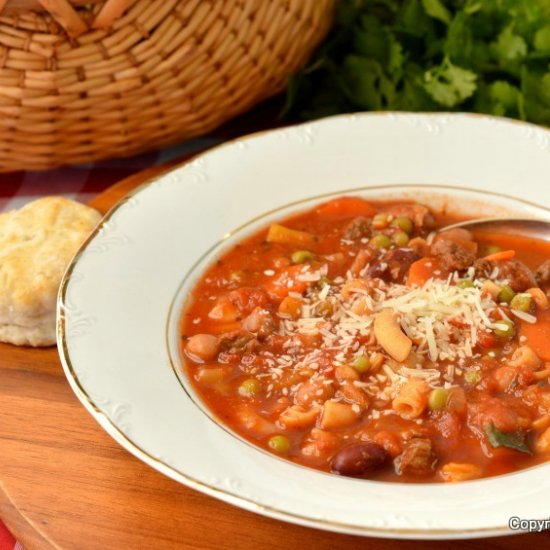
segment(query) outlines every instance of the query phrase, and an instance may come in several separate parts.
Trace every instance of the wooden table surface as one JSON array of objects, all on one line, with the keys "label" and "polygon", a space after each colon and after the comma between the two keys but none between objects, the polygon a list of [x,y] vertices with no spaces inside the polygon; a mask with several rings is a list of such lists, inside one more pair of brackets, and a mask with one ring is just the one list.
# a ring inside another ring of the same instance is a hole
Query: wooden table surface
[{"label": "wooden table surface", "polygon": [[[64,376],[55,348],[41,349],[21,348],[0,344],[0,517],[28,550],[45,548],[88,549],[188,548],[213,549],[350,548],[440,550],[442,542],[399,541],[346,536],[288,524],[250,513],[189,489],[167,478],[134,458],[105,433],[74,396]],[[527,546],[542,548],[550,547],[550,535],[542,533],[500,538],[460,541],[460,549],[517,549]],[[131,189],[157,173],[159,169],[153,168],[122,182],[97,198],[92,204],[103,212]]]}]

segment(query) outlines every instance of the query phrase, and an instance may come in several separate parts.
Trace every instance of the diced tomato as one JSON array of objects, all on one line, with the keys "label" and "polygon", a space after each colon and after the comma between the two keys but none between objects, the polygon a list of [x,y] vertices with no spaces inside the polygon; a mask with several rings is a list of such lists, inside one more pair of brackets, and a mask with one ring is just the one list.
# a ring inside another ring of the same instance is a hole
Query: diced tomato
[{"label": "diced tomato", "polygon": [[323,218],[340,219],[351,217],[360,216],[373,217],[377,210],[368,202],[358,197],[340,197],[322,204],[316,208],[316,213]]},{"label": "diced tomato", "polygon": [[488,332],[485,330],[478,330],[477,334],[477,338],[479,346],[486,349],[490,349],[496,347],[498,343],[497,336],[492,332]]}]

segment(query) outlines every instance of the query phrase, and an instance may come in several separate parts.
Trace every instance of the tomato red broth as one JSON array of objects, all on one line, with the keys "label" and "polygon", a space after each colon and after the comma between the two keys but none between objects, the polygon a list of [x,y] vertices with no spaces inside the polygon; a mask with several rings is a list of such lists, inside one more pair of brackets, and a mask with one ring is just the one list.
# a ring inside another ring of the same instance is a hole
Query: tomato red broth
[{"label": "tomato red broth", "polygon": [[[513,472],[544,462],[550,457],[550,345],[550,318],[546,294],[550,286],[550,245],[541,241],[488,233],[451,232],[434,237],[437,228],[459,221],[458,217],[409,202],[366,201],[353,197],[341,197],[280,221],[239,242],[206,270],[196,285],[181,319],[181,344],[187,373],[202,401],[221,422],[253,444],[293,462],[325,472],[384,481],[417,482],[463,481]],[[450,314],[440,302],[454,303]]]}]

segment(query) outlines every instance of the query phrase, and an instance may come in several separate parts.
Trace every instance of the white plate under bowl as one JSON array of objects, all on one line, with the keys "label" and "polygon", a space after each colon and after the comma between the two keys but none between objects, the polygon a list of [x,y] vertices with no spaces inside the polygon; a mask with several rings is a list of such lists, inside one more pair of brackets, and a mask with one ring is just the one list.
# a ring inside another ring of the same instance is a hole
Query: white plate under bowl
[{"label": "white plate under bowl", "polygon": [[202,267],[235,239],[287,212],[301,209],[332,194],[351,193],[367,197],[408,196],[433,204],[446,194],[449,207],[489,214],[505,210],[526,215],[549,218],[550,196],[550,132],[534,126],[495,118],[460,114],[385,114],[342,116],[244,138],[222,145],[136,191],[112,210],[77,255],[63,280],[58,303],[58,346],[65,373],[75,393],[101,426],[128,451],[159,471],[188,486],[241,507],[279,519],[333,531],[393,538],[462,538],[507,534],[510,516],[540,520],[550,517],[550,464],[499,477],[456,484],[408,484],[365,481],[330,475],[289,463],[257,449],[217,424],[205,411],[181,371],[176,324],[189,289]]}]

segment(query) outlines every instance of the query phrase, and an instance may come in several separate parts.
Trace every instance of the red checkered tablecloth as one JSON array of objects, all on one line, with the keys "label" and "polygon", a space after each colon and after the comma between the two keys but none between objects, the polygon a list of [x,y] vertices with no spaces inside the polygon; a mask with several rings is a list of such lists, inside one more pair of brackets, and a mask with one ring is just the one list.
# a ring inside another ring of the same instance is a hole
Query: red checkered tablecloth
[{"label": "red checkered tablecloth", "polygon": [[19,547],[22,548],[18,544],[15,539],[0,520],[0,550],[14,550]]},{"label": "red checkered tablecloth", "polygon": [[6,174],[0,174],[0,211],[4,211],[19,207],[23,204],[44,195],[63,195],[85,203],[98,193],[128,176],[156,164],[161,164],[205,148],[220,142],[224,139],[220,137],[209,137],[194,140],[163,151],[124,159],[114,160],[97,164],[90,164],[66,167],[44,172],[18,172]]},{"label": "red checkered tablecloth", "polygon": [[[212,137],[193,140],[184,144],[157,153],[142,155],[126,159],[116,160],[100,163],[66,167],[47,172],[21,172],[6,174],[0,174],[0,212],[18,208],[24,204],[45,195],[62,195],[82,202],[86,202],[115,183],[135,173],[154,165],[163,163],[186,155],[223,141],[224,137]],[[0,550],[22,550],[21,546],[3,524],[0,517]]]}]

